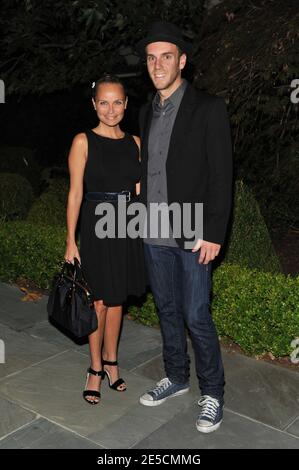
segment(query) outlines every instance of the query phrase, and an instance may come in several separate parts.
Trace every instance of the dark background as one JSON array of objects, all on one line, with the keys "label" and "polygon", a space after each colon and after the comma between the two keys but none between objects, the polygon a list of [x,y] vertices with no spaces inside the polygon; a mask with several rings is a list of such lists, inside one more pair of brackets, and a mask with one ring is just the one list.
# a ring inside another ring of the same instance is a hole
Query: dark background
[{"label": "dark background", "polygon": [[194,52],[184,76],[196,86],[225,98],[231,118],[234,153],[235,179],[242,179],[255,194],[285,272],[298,273],[299,257],[298,241],[299,225],[299,181],[298,105],[290,103],[290,83],[298,74],[298,41],[299,21],[298,2],[289,0],[224,1],[213,7],[216,2],[192,1],[170,1],[161,2],[150,0],[144,4],[135,0],[127,1],[35,1],[6,1],[1,2],[0,37],[0,78],[4,80],[6,88],[6,102],[0,106],[0,150],[6,146],[31,148],[41,169],[61,168],[61,173],[67,175],[67,155],[74,135],[96,125],[97,121],[91,103],[91,83],[105,72],[130,75],[124,80],[129,96],[129,105],[122,126],[124,130],[138,135],[138,113],[141,105],[154,94],[144,65],[135,52],[134,45],[145,33],[148,23],[155,19],[169,20],[180,26],[186,38],[194,43]]}]

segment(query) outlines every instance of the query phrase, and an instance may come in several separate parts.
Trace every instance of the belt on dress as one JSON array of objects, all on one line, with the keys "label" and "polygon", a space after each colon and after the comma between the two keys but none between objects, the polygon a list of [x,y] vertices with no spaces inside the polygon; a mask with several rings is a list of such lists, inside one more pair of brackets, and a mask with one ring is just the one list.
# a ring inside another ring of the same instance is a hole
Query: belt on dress
[{"label": "belt on dress", "polygon": [[136,196],[136,192],[135,189],[130,191],[129,190],[125,190],[118,192],[89,192],[85,193],[85,196],[84,196],[87,201],[104,202],[117,202],[119,196],[126,196],[126,202],[130,202],[132,198]]}]

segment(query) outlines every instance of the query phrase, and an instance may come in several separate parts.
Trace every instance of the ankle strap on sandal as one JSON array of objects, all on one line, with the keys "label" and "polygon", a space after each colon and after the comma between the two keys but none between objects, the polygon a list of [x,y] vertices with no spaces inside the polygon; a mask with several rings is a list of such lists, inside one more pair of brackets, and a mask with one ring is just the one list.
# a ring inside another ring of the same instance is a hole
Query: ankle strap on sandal
[{"label": "ankle strap on sandal", "polygon": [[96,371],[90,367],[89,367],[87,372],[93,375],[102,377],[103,379],[103,373],[102,369],[101,371]]},{"label": "ankle strap on sandal", "polygon": [[118,365],[118,361],[112,361],[102,360],[102,364],[105,365],[109,365],[114,366]]}]

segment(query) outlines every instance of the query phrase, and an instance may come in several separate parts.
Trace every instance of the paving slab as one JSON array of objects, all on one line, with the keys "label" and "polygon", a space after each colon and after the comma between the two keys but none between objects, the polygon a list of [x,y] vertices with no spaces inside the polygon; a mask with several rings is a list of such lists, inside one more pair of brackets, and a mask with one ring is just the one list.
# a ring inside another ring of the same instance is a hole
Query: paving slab
[{"label": "paving slab", "polygon": [[11,327],[17,331],[21,331],[34,325],[39,322],[47,319],[47,312],[46,308],[48,297],[43,295],[38,301],[22,301],[24,294],[17,286],[1,283],[0,284],[0,296],[1,300],[0,313],[0,322],[5,325]]},{"label": "paving slab", "polygon": [[[111,449],[126,449],[132,447],[141,440],[146,437],[161,426],[166,423],[170,415],[173,416],[175,412],[170,413],[168,407],[168,418],[164,410],[164,420],[156,410],[148,409],[136,402],[135,406],[131,406],[124,415],[107,425],[99,431],[96,432],[89,435],[89,438],[99,443],[105,447]],[[180,410],[183,403],[179,402]]]},{"label": "paving slab", "polygon": [[199,408],[195,405],[179,413],[167,423],[156,430],[150,435],[136,444],[133,448],[142,449],[254,449],[299,449],[299,438],[294,437],[258,422],[246,418],[229,411],[225,409],[223,423],[218,430],[210,434],[204,434],[197,431],[195,423]]},{"label": "paving slab", "polygon": [[0,424],[0,438],[27,424],[35,420],[36,418],[36,414],[26,410],[19,406],[1,397],[0,398],[0,417],[1,415]]},{"label": "paving slab", "polygon": [[119,350],[119,359],[123,367],[128,370],[134,370],[138,365],[142,364],[160,354],[162,349],[162,341],[160,329],[144,326],[137,323],[132,320],[126,318],[126,315],[124,318]]},{"label": "paving slab", "polygon": [[299,437],[299,416],[292,424],[285,429],[286,432],[296,436]]},{"label": "paving slab", "polygon": [[[136,323],[125,316],[124,319],[121,332],[119,345],[118,356],[119,365],[123,368],[130,371],[161,353],[162,345],[161,334],[159,329],[147,327]],[[89,356],[89,348],[88,343],[81,345],[73,345],[74,349],[85,355]]]},{"label": "paving slab", "polygon": [[[151,387],[152,382],[145,378],[129,371],[121,370],[121,374],[128,383],[128,390],[122,394],[109,389],[107,379],[102,383],[102,401],[100,405],[92,406],[83,401],[82,394],[85,383],[85,378],[87,363],[85,357],[74,351],[68,351],[51,360],[46,361],[41,365],[36,365],[0,382],[0,392],[2,396],[9,397],[17,403],[59,424],[66,426],[81,435],[87,437],[104,446],[115,448],[134,444],[138,436],[144,437],[150,430],[168,421],[179,411],[193,403],[194,399],[191,394],[176,398],[165,403],[161,409],[142,406],[139,402],[139,396]],[[124,440],[121,432],[127,428],[127,433]]]},{"label": "paving slab", "polygon": [[8,375],[22,370],[34,364],[45,360],[50,357],[55,356],[65,350],[65,347],[54,344],[47,341],[32,337],[24,332],[17,332],[9,327],[0,324],[0,331],[1,338],[4,342],[5,346],[5,363],[0,363],[0,380]]},{"label": "paving slab", "polygon": [[[222,350],[222,354],[225,372],[226,383],[225,390],[225,404],[231,410],[268,424],[282,430],[290,424],[299,414],[299,374],[277,366],[242,355]],[[134,372],[150,379],[155,383],[165,375],[162,354],[137,367]],[[199,395],[198,381],[195,371],[194,353],[190,341],[188,341],[188,350],[190,357],[190,383],[192,394]]]},{"label": "paving slab", "polygon": [[280,429],[284,429],[289,424],[297,417],[299,417],[299,374],[284,368],[238,354],[229,354],[227,353],[223,355],[226,374],[226,384],[225,403],[228,408],[234,411]]},{"label": "paving slab", "polygon": [[[79,351],[81,347],[76,342],[50,323],[47,319],[44,321],[40,322],[31,327],[26,329],[25,332],[32,337],[49,342],[52,344],[56,344],[64,347],[64,349],[75,349],[78,347]],[[88,352],[88,349],[85,351]]]},{"label": "paving slab", "polygon": [[39,419],[27,426],[17,431],[6,438],[0,440],[0,449],[103,449],[103,448],[94,443],[71,432],[45,419],[39,417]]}]

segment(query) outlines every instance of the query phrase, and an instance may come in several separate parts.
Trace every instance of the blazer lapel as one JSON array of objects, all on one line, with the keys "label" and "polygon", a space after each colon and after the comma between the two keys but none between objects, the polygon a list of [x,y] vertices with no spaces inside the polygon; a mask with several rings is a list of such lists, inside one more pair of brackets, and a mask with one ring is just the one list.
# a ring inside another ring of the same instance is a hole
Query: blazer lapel
[{"label": "blazer lapel", "polygon": [[177,113],[175,121],[173,127],[170,140],[166,164],[174,157],[178,148],[179,141],[183,140],[182,139],[182,135],[185,135],[185,131],[190,124],[192,117],[192,110],[196,102],[196,93],[193,87],[188,83],[180,105]]}]

